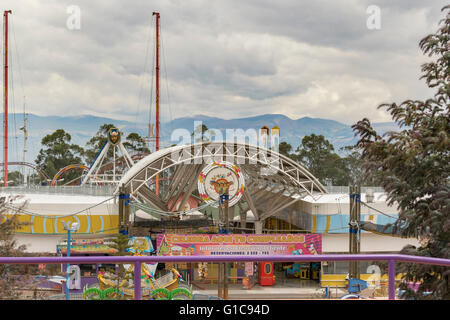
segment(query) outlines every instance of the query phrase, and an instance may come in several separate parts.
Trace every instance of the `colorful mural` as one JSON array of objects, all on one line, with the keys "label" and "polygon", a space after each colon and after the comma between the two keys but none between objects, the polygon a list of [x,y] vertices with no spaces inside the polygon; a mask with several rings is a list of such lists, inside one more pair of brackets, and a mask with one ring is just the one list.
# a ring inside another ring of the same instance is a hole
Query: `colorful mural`
[{"label": "colorful mural", "polygon": [[[105,239],[73,239],[71,242],[71,246],[70,250],[71,254],[112,254],[112,255],[116,253],[116,249],[110,247],[111,242]],[[63,255],[67,254],[67,243],[61,244],[63,243],[57,245],[57,254],[63,254]]]},{"label": "colorful mural", "polygon": [[[109,214],[103,215],[92,215],[80,214],[68,217],[62,217],[54,218],[50,216],[37,216],[21,214],[17,216],[19,222],[23,222],[28,223],[19,229],[18,228],[17,233],[42,234],[67,234],[67,232],[64,228],[62,222],[76,222],[80,223],[80,229],[74,234],[91,234],[95,233],[102,234],[116,234],[118,229],[118,215]],[[13,215],[5,215],[7,219]]]}]

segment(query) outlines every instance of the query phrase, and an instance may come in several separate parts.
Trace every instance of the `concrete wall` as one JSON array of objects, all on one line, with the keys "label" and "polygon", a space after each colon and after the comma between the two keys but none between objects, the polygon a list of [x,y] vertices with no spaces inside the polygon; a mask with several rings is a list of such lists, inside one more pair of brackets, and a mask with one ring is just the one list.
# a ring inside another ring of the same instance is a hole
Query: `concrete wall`
[{"label": "concrete wall", "polygon": [[[403,238],[386,236],[370,233],[361,234],[361,252],[398,252],[405,246],[408,244],[416,246],[419,246],[418,240],[411,238]],[[322,253],[329,253],[348,252],[349,244],[349,238],[348,234],[322,234]]]}]

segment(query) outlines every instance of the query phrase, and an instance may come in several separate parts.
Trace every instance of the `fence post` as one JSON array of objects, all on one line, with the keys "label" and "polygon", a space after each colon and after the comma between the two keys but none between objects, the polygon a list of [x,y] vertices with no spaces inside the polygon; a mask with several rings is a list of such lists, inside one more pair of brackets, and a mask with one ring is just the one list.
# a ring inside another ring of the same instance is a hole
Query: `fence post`
[{"label": "fence post", "polygon": [[137,300],[141,300],[142,296],[141,283],[141,264],[139,261],[135,261],[137,262],[134,262],[134,299]]},{"label": "fence post", "polygon": [[389,300],[395,300],[395,260],[391,259],[388,262],[388,286]]}]

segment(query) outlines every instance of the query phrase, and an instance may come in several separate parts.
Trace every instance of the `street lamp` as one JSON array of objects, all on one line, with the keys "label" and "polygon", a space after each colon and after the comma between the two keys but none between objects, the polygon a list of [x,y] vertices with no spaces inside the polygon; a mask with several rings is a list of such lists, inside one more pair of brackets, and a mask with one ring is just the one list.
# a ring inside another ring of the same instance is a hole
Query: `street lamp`
[{"label": "street lamp", "polygon": [[[80,226],[79,222],[75,222],[70,225],[70,221],[66,223],[62,222],[64,226],[64,230],[67,230],[68,234],[67,241],[67,257],[70,257],[71,237],[71,232],[75,232],[79,230]],[[66,300],[70,300],[69,285],[69,276],[70,278],[69,269],[70,265],[68,264],[67,263],[66,272]]]}]

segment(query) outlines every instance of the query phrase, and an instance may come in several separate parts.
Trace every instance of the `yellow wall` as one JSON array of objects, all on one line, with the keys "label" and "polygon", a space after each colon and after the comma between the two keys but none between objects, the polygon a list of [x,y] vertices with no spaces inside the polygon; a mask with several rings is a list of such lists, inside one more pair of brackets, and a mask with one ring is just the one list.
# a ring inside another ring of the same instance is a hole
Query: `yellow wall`
[{"label": "yellow wall", "polygon": [[[64,229],[62,222],[80,222],[80,229],[74,234],[110,234],[117,233],[118,225],[118,215],[113,215],[109,214],[103,215],[92,215],[80,214],[74,216],[57,218],[43,217],[27,215],[17,215],[19,222],[24,222],[28,224],[15,231],[17,233],[40,234],[64,234],[68,233]],[[12,215],[6,215],[8,220]]]},{"label": "yellow wall", "polygon": [[[347,285],[347,281],[345,280],[346,274],[322,274],[321,277],[321,286],[324,287],[328,286],[333,287],[344,287]],[[374,274],[360,274],[360,279],[367,281]],[[388,282],[388,275],[382,275],[380,280],[383,284]],[[395,279],[397,280],[401,280],[402,276],[402,274],[397,274]]]}]

